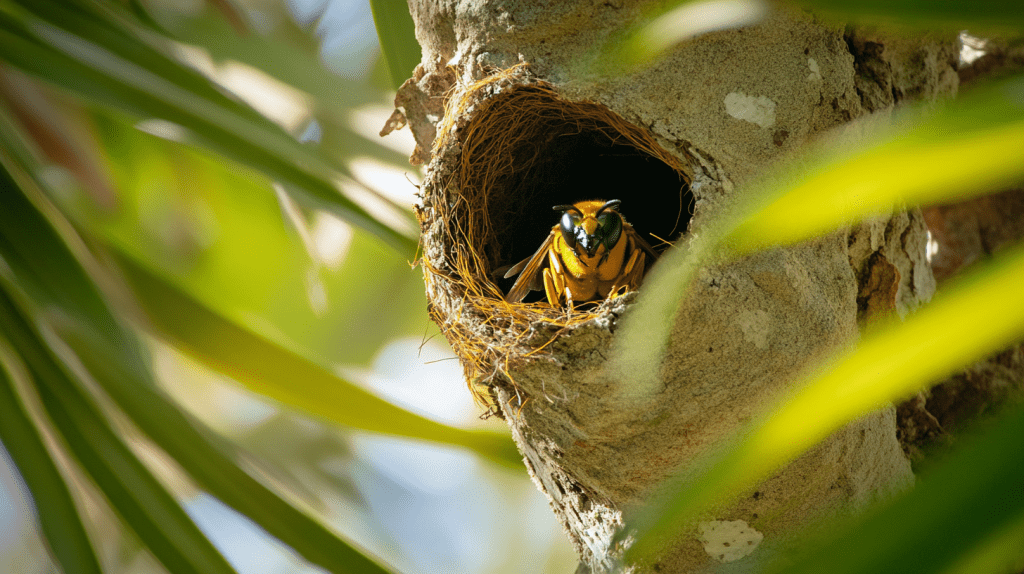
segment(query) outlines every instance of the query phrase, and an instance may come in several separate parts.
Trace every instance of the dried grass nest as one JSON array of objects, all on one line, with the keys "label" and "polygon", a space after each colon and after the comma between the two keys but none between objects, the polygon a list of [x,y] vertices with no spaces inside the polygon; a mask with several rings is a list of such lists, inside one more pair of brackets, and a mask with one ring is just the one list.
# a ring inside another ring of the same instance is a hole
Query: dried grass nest
[{"label": "dried grass nest", "polygon": [[621,309],[629,297],[566,309],[550,307],[539,292],[522,303],[510,303],[503,298],[512,284],[494,271],[533,254],[559,218],[551,206],[587,199],[621,199],[623,216],[655,246],[677,239],[686,229],[692,211],[691,176],[680,159],[660,146],[648,131],[631,124],[600,103],[563,100],[551,84],[535,79],[526,65],[519,65],[449,92],[417,209],[422,235],[420,244],[430,312],[460,359],[474,396],[489,408],[488,414],[497,413],[492,386],[498,376],[516,385],[508,373],[517,362],[540,358],[556,338],[580,325]]}]

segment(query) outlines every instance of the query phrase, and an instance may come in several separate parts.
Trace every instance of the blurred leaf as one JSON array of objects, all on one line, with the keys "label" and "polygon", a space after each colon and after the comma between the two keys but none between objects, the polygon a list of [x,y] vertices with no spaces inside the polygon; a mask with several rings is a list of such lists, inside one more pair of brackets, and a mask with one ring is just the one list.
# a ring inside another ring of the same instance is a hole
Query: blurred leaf
[{"label": "blurred leaf", "polygon": [[[116,202],[98,205],[72,185],[46,185],[50,196],[83,232],[128,253],[213,309],[254,329],[272,325],[271,336],[309,349],[335,363],[366,364],[385,342],[399,335],[419,336],[427,319],[422,311],[426,303],[420,275],[411,269],[406,259],[368,235],[346,231],[350,239],[318,239],[309,251],[297,240],[295,231],[283,225],[280,205],[263,175],[135,129],[122,118],[107,113],[65,109],[46,97],[35,100],[34,108],[54,107],[50,116],[70,118],[84,124],[82,144],[102,151],[102,169],[116,191]],[[0,142],[24,169],[51,184],[59,171],[31,151],[46,144],[50,135],[66,133],[70,127],[60,123],[47,124],[37,115],[32,124],[36,131],[21,130],[0,108]],[[319,211],[300,223],[310,236],[347,225]],[[326,302],[319,308],[312,302],[311,281],[320,282]],[[340,252],[323,261],[317,249],[341,241]],[[36,141],[26,144],[26,133]]]},{"label": "blurred leaf", "polygon": [[369,0],[371,7],[382,51],[388,66],[394,89],[398,90],[405,81],[411,77],[414,69],[420,62],[421,50],[415,36],[415,26],[406,0]]},{"label": "blurred leaf", "polygon": [[[9,10],[11,15],[32,15],[67,33],[86,39],[93,39],[94,43],[126,62],[130,62],[159,75],[162,79],[198,96],[212,101],[249,120],[260,122],[266,121],[256,111],[228,97],[201,74],[166,55],[156,48],[156,36],[145,37],[133,32],[127,13],[110,11],[108,3],[91,0],[78,0],[67,2],[56,0],[8,0],[7,4],[19,6],[24,12],[14,9]],[[31,18],[24,18],[23,23],[29,24],[35,21]],[[52,41],[53,47],[59,49],[61,44],[57,41]]]},{"label": "blurred leaf", "polygon": [[[790,567],[776,569],[787,574],[808,574],[826,572],[833,574],[900,574],[908,572],[944,572],[983,545],[1008,533],[1015,536],[1016,548],[1008,548],[1008,556],[1019,560],[1024,553],[1021,541],[1021,522],[1024,518],[1024,496],[1021,491],[1024,474],[1024,410],[1018,409],[998,421],[983,434],[958,443],[955,451],[919,479],[915,488],[895,502],[816,544],[808,556]],[[1010,572],[1007,561],[999,561],[990,569],[975,569],[970,572]]]},{"label": "blurred leaf", "polygon": [[113,431],[90,397],[85,396],[59,364],[43,337],[17,308],[7,291],[13,286],[4,279],[4,292],[0,292],[0,327],[23,358],[37,386],[41,400],[54,426],[72,453],[123,520],[170,571],[183,574],[230,574],[235,572],[167,491]]},{"label": "blurred leaf", "polygon": [[232,433],[231,440],[259,460],[260,471],[270,475],[276,487],[320,510],[334,514],[332,507],[335,501],[342,500],[367,510],[367,501],[353,477],[363,466],[363,461],[353,451],[350,441],[351,435],[323,425],[311,426],[308,418],[299,416],[289,410],[279,410],[256,425],[238,429]]},{"label": "blurred leaf", "polygon": [[[296,233],[282,224],[280,203],[266,192],[270,185],[259,174],[245,173],[198,153],[182,150],[173,144],[127,127],[114,119],[99,118],[102,147],[108,150],[124,209],[115,217],[71,209],[76,223],[172,283],[213,311],[279,342],[300,346],[335,363],[367,363],[384,343],[395,336],[421,334],[425,321],[425,297],[420,274],[411,270],[406,258],[365,234],[353,233],[339,261],[322,265],[316,246],[307,252]],[[299,223],[313,236],[328,226],[327,215],[315,213]],[[327,307],[318,309],[310,302],[310,279],[321,280]]]},{"label": "blurred leaf", "polygon": [[342,112],[368,104],[382,102],[381,93],[363,84],[347,80],[326,72],[320,53],[319,39],[294,25],[285,13],[276,20],[277,25],[272,31],[255,34],[239,34],[221,17],[208,11],[194,18],[177,18],[169,22],[170,30],[176,40],[201,47],[217,62],[237,61],[260,70],[282,82],[312,95],[317,106]]},{"label": "blurred leaf", "polygon": [[[207,13],[197,17],[170,20],[171,32],[177,40],[200,46],[209,53],[220,69],[241,62],[311,96],[307,100],[324,132],[318,149],[343,165],[353,157],[368,156],[409,170],[408,156],[381,145],[380,136],[357,133],[352,128],[352,111],[367,106],[392,106],[387,93],[363,83],[346,79],[326,72],[319,44],[307,31],[298,27],[287,14],[277,15],[273,29],[255,34],[236,34],[223,18]],[[412,73],[412,66],[402,80]],[[419,48],[415,46],[417,63]]]},{"label": "blurred leaf", "polygon": [[[53,556],[65,574],[100,574],[101,569],[70,493],[63,479],[20,397],[14,380],[19,370],[24,378],[24,366],[15,367],[17,360],[15,351],[6,340],[0,337],[0,439],[32,494],[32,498],[40,525]],[[22,386],[31,382],[23,381]]]},{"label": "blurred leaf", "polygon": [[757,484],[844,425],[872,411],[909,396],[920,389],[1024,337],[1024,247],[1018,247],[993,258],[936,295],[933,301],[903,322],[865,336],[854,351],[828,365],[786,401],[765,411],[764,418],[736,435],[738,441],[698,466],[689,469],[676,488],[667,489],[674,494],[641,522],[641,535],[631,551],[640,556],[650,554],[658,543],[674,535],[680,524],[685,524],[703,510],[724,503]]},{"label": "blurred leaf", "polygon": [[[65,241],[70,230],[54,228],[38,205],[33,204],[22,191],[36,184],[23,171],[15,168],[16,163],[8,154],[14,147],[11,140],[4,138],[4,146],[0,150],[0,217],[0,252],[6,263],[6,271],[12,275],[10,279],[24,289],[32,289],[30,296],[39,301],[59,302],[62,309],[101,332],[118,332],[121,327],[106,305],[92,276],[79,262],[73,250],[85,251],[80,242],[69,246]],[[8,135],[5,129],[8,125],[0,120],[0,137]],[[22,154],[18,160],[29,159]],[[125,353],[133,350],[126,346]]]},{"label": "blurred leaf", "polygon": [[878,119],[851,126],[836,139],[810,146],[797,158],[773,169],[765,178],[736,191],[733,212],[723,214],[686,245],[672,248],[652,270],[636,307],[625,317],[610,369],[629,375],[634,382],[628,391],[641,396],[657,386],[657,372],[679,304],[696,269],[757,250],[810,239],[867,217],[888,213],[907,205],[932,204],[975,197],[1024,181],[1024,75],[976,89],[930,113],[914,109],[893,126]]},{"label": "blurred leaf", "polygon": [[[70,18],[47,1],[39,10],[41,18],[8,4],[0,4],[0,58],[24,71],[79,95],[144,119],[157,118],[185,128],[184,138],[191,139],[229,158],[259,170],[286,185],[307,202],[333,211],[346,220],[374,234],[406,254],[414,252],[415,241],[380,222],[359,206],[339,193],[333,182],[340,168],[328,165],[313,149],[302,145],[275,125],[251,111],[241,112],[238,104],[223,96],[211,96],[209,86],[204,90],[195,90],[190,81],[186,87],[176,82],[197,77],[193,72],[169,59],[157,63],[148,58],[133,58],[136,54],[126,54],[101,25],[74,27],[80,36],[62,27]],[[169,66],[182,73],[166,73]]]},{"label": "blurred leaf", "polygon": [[961,557],[944,574],[973,574],[979,572],[1008,573],[1015,573],[1024,572],[1024,513],[1022,513],[1008,526],[1004,527],[992,534],[987,534],[983,540],[973,548],[961,553]]},{"label": "blurred leaf", "polygon": [[125,260],[124,266],[140,300],[157,330],[155,335],[169,337],[175,345],[211,368],[233,378],[253,391],[327,420],[359,430],[438,442],[468,448],[493,461],[515,468],[521,467],[521,458],[508,436],[490,431],[470,431],[447,426],[422,417],[393,405],[342,379],[330,371],[223,318],[172,286],[132,262]]},{"label": "blurred leaf", "polygon": [[176,460],[200,486],[225,503],[247,516],[308,560],[333,572],[387,572],[361,553],[354,549],[313,519],[296,509],[248,475],[229,458],[237,449],[216,438],[198,422],[187,417],[155,386],[134,334],[123,328],[108,311],[103,300],[77,259],[46,219],[16,190],[8,172],[0,167],[0,201],[5,206],[0,212],[0,254],[18,288],[32,294],[37,303],[49,308],[58,308],[67,315],[55,321],[58,332],[75,351],[82,364],[133,422],[161,448]]},{"label": "blurred leaf", "polygon": [[636,24],[612,36],[602,48],[594,65],[605,71],[625,74],[638,67],[648,64],[668,50],[680,43],[711,32],[742,27],[755,24],[764,18],[768,11],[767,3],[761,0],[673,0],[659,2],[647,8],[642,16],[636,19]]},{"label": "blurred leaf", "polygon": [[159,446],[175,459],[200,487],[258,524],[270,534],[291,547],[305,559],[334,573],[384,573],[389,572],[366,555],[366,551],[354,548],[317,521],[291,505],[251,477],[238,466],[238,456],[227,458],[236,449],[210,435],[200,423],[183,414],[178,407],[160,393],[141,372],[125,370],[116,360],[120,353],[106,344],[99,335],[71,325],[62,329],[62,333],[90,371],[139,427]]},{"label": "blurred leaf", "polygon": [[958,201],[1007,188],[1024,180],[1024,76],[1017,77],[974,90],[953,101],[945,103],[937,113],[924,115],[922,120],[909,119],[910,126],[894,131],[890,128],[850,144],[813,150],[787,172],[759,187],[759,194],[777,199],[741,222],[726,239],[739,253],[792,243],[818,236],[863,217],[892,211],[900,206]]},{"label": "blurred leaf", "polygon": [[785,0],[786,3],[849,21],[873,24],[886,24],[902,28],[932,29],[958,32],[966,28],[971,30],[988,29],[1018,29],[1024,22],[1024,11],[1017,0],[860,0],[856,1],[840,0]]},{"label": "blurred leaf", "polygon": [[370,105],[390,105],[386,93],[369,87],[364,84],[336,76],[326,71],[316,42],[312,41],[304,31],[295,27],[287,16],[280,19],[269,37],[254,34],[238,35],[222,18],[208,15],[174,21],[172,32],[177,40],[199,46],[208,51],[220,71],[239,62],[265,73],[276,80],[310,95],[307,101],[324,133],[317,150],[343,165],[349,159],[356,156],[369,156],[397,166],[409,168],[408,156],[380,145],[380,136],[365,136],[352,130],[351,110]]},{"label": "blurred leaf", "polygon": [[[82,110],[70,105],[59,106],[53,104],[53,90],[9,67],[1,67],[0,72],[0,120],[4,124],[2,137],[6,147],[24,147],[25,156],[41,155],[48,161],[62,166],[75,177],[82,190],[98,208],[110,211],[116,208],[117,195],[105,166],[102,151],[94,145],[94,138],[88,122],[81,121]],[[10,141],[20,139],[19,130],[31,138],[32,144],[24,142],[14,143]],[[17,118],[22,129],[15,128],[13,118]]]},{"label": "blurred leaf", "polygon": [[633,26],[609,39],[595,64],[603,69],[627,73],[632,69],[647,64],[679,44],[711,32],[753,25],[760,21],[772,10],[797,8],[812,11],[816,16],[843,23],[868,24],[913,31],[936,30],[950,33],[950,39],[963,30],[1017,33],[1024,22],[1024,13],[1018,0],[869,0],[863,1],[811,0],[669,0],[659,2],[646,10]]}]

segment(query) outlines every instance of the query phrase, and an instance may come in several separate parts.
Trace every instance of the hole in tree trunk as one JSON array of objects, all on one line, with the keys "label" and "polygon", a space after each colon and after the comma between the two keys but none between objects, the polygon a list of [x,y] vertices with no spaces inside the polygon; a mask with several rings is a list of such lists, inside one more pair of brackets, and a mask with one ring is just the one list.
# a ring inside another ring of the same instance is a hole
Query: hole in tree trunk
[{"label": "hole in tree trunk", "polygon": [[[587,199],[622,200],[620,212],[641,236],[659,251],[684,234],[692,213],[692,195],[682,174],[668,164],[618,137],[611,125],[598,123],[591,129],[580,131],[574,122],[567,122],[557,117],[536,117],[534,121],[545,126],[546,136],[519,153],[537,155],[533,162],[525,161],[531,167],[513,173],[505,187],[505,197],[492,200],[489,216],[495,231],[495,244],[489,251],[496,260],[490,260],[493,270],[516,263],[533,254],[558,222],[560,215],[552,210],[552,206],[571,204]],[[504,293],[509,290],[515,278],[503,279],[498,276],[499,287]],[[544,300],[543,292],[534,291],[525,302]]]},{"label": "hole in tree trunk", "polygon": [[561,218],[551,207],[592,199],[621,200],[619,211],[641,237],[659,251],[686,233],[694,206],[690,188],[691,174],[681,158],[662,147],[647,129],[633,125],[600,103],[563,99],[550,84],[532,79],[526,68],[518,67],[493,74],[453,95],[448,102],[423,189],[423,201],[417,213],[423,230],[422,246],[431,314],[461,359],[472,388],[483,398],[490,382],[517,361],[531,355],[564,331],[610,311],[615,302],[578,307],[572,312],[548,305],[543,291],[534,291],[521,303],[510,303],[505,297],[516,278],[504,279],[500,271],[534,254]]},{"label": "hole in tree trunk", "polygon": [[[547,84],[536,83],[511,87],[473,104],[468,125],[459,130],[460,150],[457,193],[467,201],[451,205],[465,237],[451,236],[453,242],[465,241],[480,265],[474,274],[483,281],[496,282],[501,293],[506,293],[515,279],[494,278],[493,271],[517,263],[535,252],[561,217],[551,207],[589,199],[622,200],[620,212],[644,239],[658,250],[677,240],[686,230],[694,208],[688,178],[678,159],[659,146],[647,131],[629,123],[600,103],[563,101]],[[543,294],[536,291],[526,302],[543,299]]]}]

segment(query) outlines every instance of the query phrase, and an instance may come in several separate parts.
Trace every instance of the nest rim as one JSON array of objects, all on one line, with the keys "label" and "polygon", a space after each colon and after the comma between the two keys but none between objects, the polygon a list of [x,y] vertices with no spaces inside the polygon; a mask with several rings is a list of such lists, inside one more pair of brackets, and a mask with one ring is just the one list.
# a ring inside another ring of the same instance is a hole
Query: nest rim
[{"label": "nest rim", "polygon": [[[523,162],[516,163],[516,144],[521,146],[545,126],[523,124],[533,118],[577,128],[579,134],[593,132],[617,145],[629,146],[647,160],[657,160],[677,175],[690,199],[690,220],[693,196],[688,188],[694,176],[684,161],[661,146],[647,129],[635,126],[601,103],[563,99],[552,84],[534,77],[527,64],[493,72],[481,80],[449,92],[445,115],[440,123],[417,212],[421,227],[422,262],[429,300],[429,313],[461,360],[473,396],[493,413],[497,413],[492,386],[497,376],[516,385],[509,373],[519,361],[539,359],[549,352],[551,344],[564,334],[586,323],[622,312],[634,298],[628,295],[566,308],[554,308],[545,301],[510,303],[492,275],[502,246],[491,215],[505,206],[488,203],[506,201],[515,194],[495,195],[495,189],[508,183],[509,175],[523,169]],[[527,159],[537,160],[541,151],[525,152]],[[680,218],[685,197],[680,187]],[[686,226],[674,238],[685,236]]]}]

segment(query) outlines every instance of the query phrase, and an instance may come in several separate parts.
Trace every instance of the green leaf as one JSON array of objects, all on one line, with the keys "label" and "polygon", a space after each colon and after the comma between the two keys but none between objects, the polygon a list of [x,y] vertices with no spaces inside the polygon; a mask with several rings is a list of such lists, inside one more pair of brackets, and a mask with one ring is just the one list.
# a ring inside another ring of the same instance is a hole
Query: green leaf
[{"label": "green leaf", "polygon": [[[170,33],[179,41],[196,45],[207,51],[215,62],[241,62],[311,96],[308,100],[324,132],[318,149],[344,164],[351,157],[370,156],[390,164],[408,169],[408,155],[382,146],[380,136],[356,133],[350,126],[352,110],[369,105],[376,106],[387,103],[387,95],[378,89],[325,72],[319,45],[306,31],[296,26],[287,15],[281,14],[272,30],[254,34],[239,34],[221,17],[212,15],[208,12],[197,17],[173,20]],[[410,75],[415,61],[399,82]],[[419,57],[418,48],[414,46],[417,62]]]},{"label": "green leaf", "polygon": [[294,25],[282,9],[281,17],[273,30],[252,34],[240,34],[222,17],[208,11],[194,18],[174,19],[171,23],[170,34],[179,41],[198,46],[208,51],[215,62],[238,61],[259,70],[284,83],[313,96],[317,106],[343,113],[363,105],[381,103],[381,93],[362,83],[350,81],[325,72],[320,55],[320,39]]},{"label": "green leaf", "polygon": [[[341,260],[324,261],[315,235],[325,228],[336,229],[324,213],[297,213],[292,227],[282,226],[281,203],[271,194],[269,182],[259,175],[130,128],[117,118],[94,115],[100,145],[110,162],[113,186],[119,192],[117,213],[79,207],[84,203],[54,191],[53,195],[84,234],[138,261],[214,311],[275,341],[298,346],[304,354],[318,356],[333,364],[366,364],[388,340],[422,334],[426,316],[422,274],[409,268],[408,260],[367,234],[355,232]],[[323,306],[314,305],[310,285],[320,283],[324,293]]]},{"label": "green leaf", "polygon": [[88,536],[63,477],[52,459],[19,394],[15,379],[20,377],[22,387],[32,385],[14,350],[4,338],[0,337],[0,439],[30,490],[42,531],[57,562],[65,574],[100,574],[101,570]]},{"label": "green leaf", "polygon": [[420,63],[421,51],[416,39],[414,23],[406,0],[370,0],[371,7],[382,52],[387,63],[394,89],[399,89],[406,79],[411,78],[414,68]]},{"label": "green leaf", "polygon": [[254,479],[237,466],[240,453],[238,449],[217,438],[199,422],[183,414],[178,407],[155,388],[147,373],[127,369],[117,361],[120,353],[97,333],[91,333],[77,325],[66,325],[60,333],[76,351],[84,365],[124,411],[154,442],[175,459],[200,487],[255,522],[270,534],[291,547],[308,561],[336,574],[383,574],[390,571],[371,559],[364,550],[358,549],[341,539],[316,520],[297,509]]},{"label": "green leaf", "polygon": [[903,118],[904,129],[884,125],[866,136],[858,133],[856,142],[842,141],[807,151],[802,159],[780,169],[777,176],[759,186],[758,194],[776,199],[738,224],[725,239],[739,253],[802,241],[828,232],[863,217],[889,212],[903,205],[931,204],[961,200],[1008,188],[1024,180],[1024,96],[1024,75],[975,90],[945,105],[936,113],[914,111],[917,117]]},{"label": "green leaf", "polygon": [[311,96],[307,101],[324,132],[318,150],[342,165],[351,157],[368,156],[406,169],[409,165],[408,156],[381,145],[379,135],[365,136],[350,128],[351,111],[361,106],[386,104],[385,94],[364,84],[326,73],[317,42],[304,31],[295,26],[287,15],[282,14],[273,29],[255,34],[239,34],[221,17],[207,13],[197,17],[173,20],[170,32],[178,41],[193,44],[208,52],[215,62],[240,62]]},{"label": "green leaf", "polygon": [[0,328],[8,337],[13,347],[18,349],[35,381],[41,400],[54,426],[72,453],[123,520],[139,537],[169,571],[184,574],[234,574],[233,570],[168,492],[113,431],[90,397],[85,395],[64,370],[43,337],[19,310],[10,295],[13,286],[5,280],[0,295]]},{"label": "green leaf", "polygon": [[973,569],[969,572],[1011,572],[1009,565],[1023,557],[1021,524],[1024,519],[1024,498],[1021,494],[1021,479],[1024,475],[1024,409],[1007,413],[983,434],[958,442],[956,450],[920,477],[915,488],[892,504],[816,543],[810,554],[789,568],[776,568],[787,574],[808,574],[822,572],[833,574],[878,574],[914,572],[943,572],[971,557],[979,549],[1008,535],[1016,547],[1007,548],[1002,557],[987,569]]},{"label": "green leaf", "polygon": [[47,21],[8,5],[0,5],[0,58],[23,71],[89,99],[144,119],[157,118],[185,128],[183,138],[194,141],[228,158],[261,171],[284,184],[306,202],[332,211],[348,221],[372,233],[402,252],[411,255],[415,247],[415,241],[393,228],[381,223],[360,206],[339,193],[333,182],[341,168],[330,165],[311,148],[302,145],[275,125],[253,113],[240,113],[237,104],[225,103],[224,97],[212,97],[176,83],[177,75],[172,80],[145,66],[150,60],[137,61],[126,57],[100,27],[89,26],[79,29],[83,37],[61,27],[61,19],[47,11]]},{"label": "green leaf", "polygon": [[916,391],[1024,337],[1024,289],[1020,289],[1024,271],[1024,247],[1019,246],[994,258],[936,295],[932,302],[902,322],[865,336],[856,349],[822,367],[819,375],[810,377],[793,396],[765,412],[764,417],[736,435],[736,442],[689,470],[676,487],[667,490],[675,493],[641,521],[641,535],[631,552],[644,557],[701,512],[750,489],[839,428],[865,414],[912,395]]},{"label": "green leaf", "polygon": [[9,264],[8,270],[24,296],[31,292],[37,304],[62,309],[67,318],[55,321],[58,332],[75,351],[82,364],[133,422],[161,448],[175,459],[201,487],[259,524],[272,535],[291,546],[306,559],[336,573],[382,573],[387,571],[245,473],[229,456],[237,454],[237,449],[218,439],[200,423],[186,416],[155,385],[134,334],[114,320],[92,282],[50,224],[15,188],[6,171],[0,170],[0,200],[6,208],[0,211],[0,257]]},{"label": "green leaf", "polygon": [[1017,31],[1024,22],[1024,11],[1016,0],[859,0],[855,2],[835,0],[787,0],[788,4],[852,22],[890,25],[895,27],[940,30],[958,32],[966,28],[975,31],[982,29]]},{"label": "green leaf", "polygon": [[[975,33],[986,32],[1016,34],[1024,22],[1024,11],[1017,0],[869,0],[856,2],[831,0],[781,0],[785,8],[812,11],[817,17],[843,24],[865,24],[918,33],[922,30],[945,31],[952,40],[961,30],[968,29]],[[610,39],[602,49],[596,65],[604,69],[626,73],[631,69],[648,64],[677,45],[707,33],[751,25],[761,21],[773,7],[757,0],[668,0],[647,8],[636,24]]]},{"label": "green leaf", "polygon": [[893,124],[868,121],[863,130],[849,130],[829,141],[810,146],[796,159],[774,168],[764,179],[737,190],[735,208],[711,222],[686,246],[678,246],[664,255],[645,282],[643,293],[623,323],[610,370],[631,376],[631,392],[646,393],[657,385],[657,371],[678,306],[696,269],[755,251],[810,239],[865,218],[919,204],[925,205],[966,199],[1009,187],[1024,179],[1024,75],[977,89],[933,112],[913,110]]},{"label": "green leaf", "polygon": [[358,430],[437,442],[468,448],[493,461],[514,468],[521,468],[521,458],[508,436],[490,431],[476,431],[460,429],[435,422],[400,408],[342,379],[327,369],[261,337],[220,316],[176,288],[133,262],[124,259],[124,268],[159,337],[167,337],[176,346],[211,368],[233,378],[252,391],[325,419]]},{"label": "green leaf", "polygon": [[700,0],[662,1],[646,8],[635,24],[613,35],[600,50],[600,56],[593,65],[606,72],[624,74],[648,64],[667,51],[680,43],[711,32],[756,24],[766,15],[767,9],[763,3],[752,0],[725,0],[712,3]]},{"label": "green leaf", "polygon": [[33,296],[61,302],[78,317],[88,321],[98,329],[104,330],[117,329],[117,322],[106,307],[95,285],[44,218],[18,189],[5,165],[0,164],[0,202],[4,206],[0,211],[0,252],[6,260],[7,266],[18,282],[27,281],[39,291]]},{"label": "green leaf", "polygon": [[246,474],[229,456],[237,450],[216,438],[198,422],[182,414],[178,407],[157,389],[134,335],[113,318],[80,264],[50,225],[14,187],[6,171],[0,170],[0,197],[5,209],[0,211],[0,253],[20,288],[31,291],[37,303],[60,308],[72,317],[55,322],[60,335],[67,340],[89,372],[140,429],[176,460],[187,473],[212,494],[256,522],[272,535],[295,548],[305,559],[332,572],[387,572],[378,565]]},{"label": "green leaf", "polygon": [[134,63],[183,89],[228,108],[235,113],[257,122],[266,122],[264,118],[254,110],[228,97],[201,74],[166,55],[154,47],[159,36],[141,34],[134,30],[124,12],[113,13],[104,3],[87,0],[83,2],[62,2],[58,0],[17,0],[13,2],[26,12],[76,36],[95,39],[97,44],[126,61]]}]

